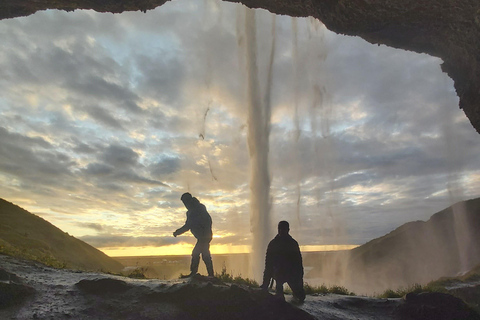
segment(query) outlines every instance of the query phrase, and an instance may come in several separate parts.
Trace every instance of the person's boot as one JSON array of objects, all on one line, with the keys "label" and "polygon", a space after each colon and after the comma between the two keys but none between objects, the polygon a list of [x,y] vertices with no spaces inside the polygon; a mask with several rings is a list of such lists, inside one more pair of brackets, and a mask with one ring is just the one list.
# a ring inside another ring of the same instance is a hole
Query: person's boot
[{"label": "person's boot", "polygon": [[181,274],[180,279],[184,279],[189,278],[195,275],[194,273],[191,273],[186,275],[182,275]]}]

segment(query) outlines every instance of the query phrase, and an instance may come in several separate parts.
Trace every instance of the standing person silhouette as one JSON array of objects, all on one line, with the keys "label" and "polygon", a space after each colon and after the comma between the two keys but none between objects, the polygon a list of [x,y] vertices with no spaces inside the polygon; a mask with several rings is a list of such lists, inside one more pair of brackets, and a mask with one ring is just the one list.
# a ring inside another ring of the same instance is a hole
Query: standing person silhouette
[{"label": "standing person silhouette", "polygon": [[269,243],[266,254],[265,267],[262,286],[261,284],[262,289],[267,290],[270,282],[271,278],[275,279],[276,285],[276,294],[279,298],[284,299],[283,285],[286,281],[292,290],[294,299],[298,302],[303,302],[305,299],[305,292],[303,286],[303,277],[304,273],[301,252],[297,241],[292,238],[289,234],[289,223],[286,221],[280,221],[278,224],[278,235]]},{"label": "standing person silhouette", "polygon": [[182,195],[181,199],[188,211],[186,214],[187,218],[185,224],[174,232],[173,235],[175,237],[184,233],[190,230],[197,240],[197,242],[192,252],[192,256],[189,277],[197,274],[200,260],[200,253],[208,271],[208,276],[213,277],[214,275],[212,259],[209,248],[213,233],[212,232],[212,220],[204,205],[199,202],[199,200],[187,192]]}]

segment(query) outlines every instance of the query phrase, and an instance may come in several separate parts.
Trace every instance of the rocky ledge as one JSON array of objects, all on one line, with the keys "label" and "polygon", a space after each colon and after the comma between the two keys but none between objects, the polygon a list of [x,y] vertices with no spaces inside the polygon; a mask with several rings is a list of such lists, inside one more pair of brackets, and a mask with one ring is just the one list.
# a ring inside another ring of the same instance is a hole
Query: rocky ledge
[{"label": "rocky ledge", "polygon": [[129,319],[142,320],[157,319],[187,320],[194,319],[249,319],[300,320],[304,319],[387,320],[397,319],[408,320],[423,320],[427,319],[444,320],[462,319],[467,320],[480,320],[480,316],[462,300],[451,295],[442,293],[412,293],[401,299],[381,299],[366,297],[329,294],[325,295],[308,295],[303,304],[288,303],[293,299],[288,294],[285,301],[259,289],[239,285],[224,283],[218,279],[199,276],[186,279],[168,280],[147,280],[133,279],[112,275],[50,268],[35,262],[0,255],[0,319],[86,319],[90,320]]},{"label": "rocky ledge", "polygon": [[[320,1],[308,0],[225,0],[232,2],[240,2],[249,7],[266,9],[274,13],[295,16],[313,16],[323,22],[330,30],[342,34],[359,36],[373,44],[383,44],[393,47],[428,54],[443,59],[442,69],[454,80],[456,92],[460,99],[459,107],[463,110],[476,130],[480,133],[480,1],[476,0],[358,0],[324,0]],[[39,10],[56,9],[71,11],[77,9],[91,9],[101,12],[145,11],[164,4],[166,0],[7,0],[0,2],[0,19],[31,15]]]}]

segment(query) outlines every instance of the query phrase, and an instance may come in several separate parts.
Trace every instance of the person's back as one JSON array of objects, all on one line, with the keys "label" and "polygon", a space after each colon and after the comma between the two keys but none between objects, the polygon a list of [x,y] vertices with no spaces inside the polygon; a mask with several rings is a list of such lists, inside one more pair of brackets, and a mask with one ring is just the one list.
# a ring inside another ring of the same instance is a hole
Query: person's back
[{"label": "person's back", "polygon": [[292,238],[289,234],[284,235],[277,235],[270,243],[268,247],[269,255],[268,259],[271,259],[271,263],[273,267],[273,274],[275,279],[281,281],[285,282],[290,279],[299,278],[303,276],[303,268],[301,254],[300,254],[298,242]]},{"label": "person's back", "polygon": [[265,266],[263,282],[261,287],[267,291],[271,278],[275,279],[276,283],[276,295],[283,298],[283,285],[286,281],[293,292],[294,297],[299,301],[304,301],[305,297],[305,292],[303,288],[303,266],[301,254],[298,242],[289,235],[289,225],[287,221],[280,221],[278,225],[278,234],[269,244],[267,249]]},{"label": "person's back", "polygon": [[205,239],[212,238],[212,220],[206,208],[203,204],[199,202],[197,198],[193,197],[191,201],[191,206],[187,213],[187,218],[189,221],[191,233],[198,239]]}]

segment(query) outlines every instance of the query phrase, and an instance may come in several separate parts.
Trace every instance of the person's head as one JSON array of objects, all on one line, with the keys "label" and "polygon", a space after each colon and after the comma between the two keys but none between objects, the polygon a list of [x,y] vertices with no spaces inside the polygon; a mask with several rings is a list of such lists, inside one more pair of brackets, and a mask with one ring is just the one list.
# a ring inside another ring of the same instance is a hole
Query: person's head
[{"label": "person's head", "polygon": [[278,224],[278,234],[281,235],[288,235],[289,233],[289,223],[286,221],[280,221]]},{"label": "person's head", "polygon": [[187,209],[189,208],[189,204],[190,204],[193,197],[192,196],[190,193],[187,192],[183,194],[182,193],[181,200],[184,204]]}]

